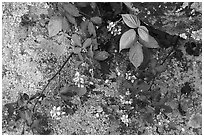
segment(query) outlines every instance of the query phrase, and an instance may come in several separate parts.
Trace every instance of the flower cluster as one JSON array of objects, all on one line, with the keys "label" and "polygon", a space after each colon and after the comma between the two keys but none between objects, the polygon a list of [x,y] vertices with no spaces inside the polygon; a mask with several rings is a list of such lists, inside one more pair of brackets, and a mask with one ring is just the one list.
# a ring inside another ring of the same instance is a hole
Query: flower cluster
[{"label": "flower cluster", "polygon": [[107,27],[108,31],[110,31],[112,35],[113,33],[114,36],[122,34],[121,33],[121,29],[122,31],[121,26],[117,25],[117,22],[109,22],[109,25]]}]

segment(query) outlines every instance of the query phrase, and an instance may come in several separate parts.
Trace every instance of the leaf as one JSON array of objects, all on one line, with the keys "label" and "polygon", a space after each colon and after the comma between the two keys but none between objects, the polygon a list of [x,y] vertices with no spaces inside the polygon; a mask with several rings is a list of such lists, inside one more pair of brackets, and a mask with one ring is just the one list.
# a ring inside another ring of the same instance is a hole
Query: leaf
[{"label": "leaf", "polygon": [[97,41],[97,38],[93,38],[95,39],[92,39],[93,48],[92,48],[94,51],[98,49],[98,45],[99,45]]},{"label": "leaf", "polygon": [[70,85],[72,86],[67,86],[63,88],[60,92],[60,94],[66,97],[74,97],[72,96],[76,95],[76,90],[78,90],[78,87],[74,85]]},{"label": "leaf", "polygon": [[63,31],[67,31],[67,32],[71,31],[70,26],[70,25],[67,20],[65,16],[62,21],[62,29]]},{"label": "leaf", "polygon": [[78,54],[81,52],[81,48],[79,47],[73,47],[73,53]]},{"label": "leaf", "polygon": [[133,46],[132,45],[129,51],[129,59],[130,61],[135,67],[137,69],[143,61],[143,56],[142,45],[140,43],[136,42]]},{"label": "leaf", "polygon": [[77,45],[81,47],[82,46],[81,41],[81,37],[79,35],[75,34],[73,34],[72,37],[72,39],[74,43],[74,45]]},{"label": "leaf", "polygon": [[75,7],[76,6],[70,3],[63,3],[63,7],[65,11],[66,11],[71,15],[75,17],[81,16],[81,14],[79,14],[79,10]]},{"label": "leaf", "polygon": [[91,2],[90,5],[93,10],[95,10],[96,6],[96,2]]},{"label": "leaf", "polygon": [[135,41],[136,39],[136,33],[134,29],[131,29],[129,30],[124,33],[123,34],[120,39],[120,47],[119,52],[123,49],[125,49],[130,48]]},{"label": "leaf", "polygon": [[33,128],[37,129],[41,126],[40,123],[40,119],[35,119],[37,120],[34,120],[31,126],[31,129],[35,129]]},{"label": "leaf", "polygon": [[84,33],[87,35],[88,33],[88,27],[89,21],[87,19],[86,21],[82,21],[80,25],[81,29],[83,32]]},{"label": "leaf", "polygon": [[137,16],[130,14],[122,14],[123,22],[124,20],[125,24],[131,28],[136,28],[140,26],[140,21],[137,17]]},{"label": "leaf", "polygon": [[13,116],[15,109],[17,105],[16,101],[15,103],[9,103],[5,104],[5,106],[8,110],[8,119],[9,119]]},{"label": "leaf", "polygon": [[189,126],[194,128],[198,128],[202,127],[202,115],[200,114],[193,114],[190,118],[189,122],[188,123]]},{"label": "leaf", "polygon": [[93,46],[92,44],[88,50],[88,53],[87,53],[89,57],[93,58],[94,55],[93,50]]},{"label": "leaf", "polygon": [[167,63],[162,64],[164,65],[159,65],[155,67],[155,71],[158,73],[161,73],[167,70]]},{"label": "leaf", "polygon": [[94,23],[98,25],[102,23],[102,19],[100,17],[96,16],[97,17],[92,17],[90,20]]},{"label": "leaf", "polygon": [[149,41],[149,34],[148,29],[144,26],[139,26],[138,31],[139,37],[143,40],[147,42]]},{"label": "leaf", "polygon": [[[149,66],[150,59],[152,58],[152,54],[151,50],[144,46],[142,46],[143,54],[143,58],[144,56],[143,61],[140,66],[139,69],[142,70],[143,70]],[[147,76],[149,78],[152,76]]]},{"label": "leaf", "polygon": [[86,42],[84,42],[82,47],[85,48],[89,47],[92,43],[92,39],[90,38],[89,38],[84,41]]},{"label": "leaf", "polygon": [[62,94],[64,96],[68,97],[72,97],[76,95],[82,96],[83,95],[87,92],[87,91],[86,87],[79,87],[75,85],[70,85],[72,86],[67,86],[63,88],[60,92],[60,94]]},{"label": "leaf", "polygon": [[86,87],[82,87],[78,89],[80,90],[77,91],[78,96],[84,96],[82,95],[86,94],[87,90]]},{"label": "leaf", "polygon": [[140,38],[139,38],[138,42],[139,40],[139,44],[140,43],[144,46],[148,48],[160,48],[157,41],[151,36],[149,34],[149,38],[148,42],[145,41]]},{"label": "leaf", "polygon": [[109,53],[105,51],[96,51],[94,55],[94,59],[99,60],[97,61],[102,61],[107,59],[109,57]]},{"label": "leaf", "polygon": [[161,108],[165,110],[162,111],[165,113],[171,113],[172,112],[172,108],[171,107],[166,105],[162,105]]},{"label": "leaf", "polygon": [[65,50],[65,46],[61,45],[63,44],[58,44],[55,42],[51,40],[45,40],[47,39],[43,40],[39,46],[39,47],[48,51],[49,52],[56,54],[58,57],[64,54]]},{"label": "leaf", "polygon": [[59,32],[60,31],[62,30],[62,18],[57,16],[55,16],[51,18],[48,24],[48,29],[49,37],[51,37],[57,35]]},{"label": "leaf", "polygon": [[22,96],[24,100],[28,100],[29,99],[29,95],[25,93],[22,95]]},{"label": "leaf", "polygon": [[94,26],[92,22],[89,22],[88,26],[88,30],[90,35],[93,35],[93,37],[96,37],[96,31]]},{"label": "leaf", "polygon": [[28,125],[31,125],[32,121],[32,115],[31,111],[27,110],[25,112],[25,120],[27,121]]},{"label": "leaf", "polygon": [[181,89],[181,95],[183,95],[183,94],[188,96],[192,91],[192,90],[189,84],[191,83],[185,82],[185,84]]},{"label": "leaf", "polygon": [[21,111],[23,110],[19,111],[19,114],[20,118],[24,119],[27,123],[29,125],[31,125],[32,121],[32,114],[30,110]]},{"label": "leaf", "polygon": [[68,14],[65,14],[65,15],[70,23],[71,23],[76,26],[77,25],[76,21],[74,17]]},{"label": "leaf", "polygon": [[81,7],[85,7],[89,5],[91,3],[85,2],[77,2],[77,4],[76,2],[77,6]]},{"label": "leaf", "polygon": [[136,84],[135,81],[133,85],[134,89],[141,91],[140,92],[148,91],[150,87],[151,86],[147,83],[143,81],[140,83],[137,82]]}]

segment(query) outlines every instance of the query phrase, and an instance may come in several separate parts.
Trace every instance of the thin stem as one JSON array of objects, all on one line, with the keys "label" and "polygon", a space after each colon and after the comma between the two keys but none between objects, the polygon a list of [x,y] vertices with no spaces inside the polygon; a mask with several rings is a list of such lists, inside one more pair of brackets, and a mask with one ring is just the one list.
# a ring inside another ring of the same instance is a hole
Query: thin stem
[{"label": "thin stem", "polygon": [[44,88],[41,92],[37,99],[37,100],[33,108],[33,113],[35,108],[35,107],[39,101],[40,97],[42,97],[43,94],[46,89],[50,83],[60,72],[69,60],[73,54],[72,52],[67,59],[60,68],[57,72],[58,73],[54,73],[56,74],[52,76],[53,77],[49,79],[48,82]]}]

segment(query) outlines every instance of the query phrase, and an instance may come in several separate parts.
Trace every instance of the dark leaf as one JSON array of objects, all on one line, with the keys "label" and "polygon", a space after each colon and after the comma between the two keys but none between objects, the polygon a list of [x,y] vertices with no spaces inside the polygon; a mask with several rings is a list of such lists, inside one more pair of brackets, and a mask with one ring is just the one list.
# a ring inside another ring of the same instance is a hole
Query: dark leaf
[{"label": "dark leaf", "polygon": [[183,94],[188,96],[191,92],[192,90],[190,86],[190,83],[186,82],[185,84],[186,85],[182,87],[181,90],[181,95],[183,95]]},{"label": "dark leaf", "polygon": [[81,14],[80,14],[78,9],[75,7],[76,6],[70,3],[63,3],[63,7],[65,10],[66,11],[71,15],[75,17],[81,16]]},{"label": "dark leaf", "polygon": [[[139,91],[144,92],[148,90],[149,90],[150,86],[151,85],[143,81],[140,83],[138,83],[137,88]],[[135,85],[134,86],[135,88]]]},{"label": "dark leaf", "polygon": [[[152,54],[150,50],[151,49],[146,48],[148,47],[142,46],[143,54],[144,58],[143,61],[139,67],[140,70],[145,70],[147,67],[149,63],[152,56]],[[151,74],[151,76],[152,76],[152,75]]]},{"label": "dark leaf", "polygon": [[143,117],[145,121],[151,124],[155,123],[154,122],[154,118],[152,113],[145,113]]},{"label": "dark leaf", "polygon": [[62,30],[67,32],[71,31],[70,25],[67,20],[65,16],[62,21]]},{"label": "dark leaf", "polygon": [[80,96],[80,97],[84,95],[84,93],[85,95],[87,91],[86,87],[82,87],[78,89],[80,90],[77,91],[78,96]]},{"label": "dark leaf", "polygon": [[89,22],[88,27],[88,31],[90,35],[93,35],[93,37],[96,37],[96,31],[94,26],[92,22]]},{"label": "dark leaf", "polygon": [[86,21],[82,21],[80,25],[81,29],[83,32],[83,33],[87,35],[88,33],[88,29],[89,21],[87,19]]},{"label": "dark leaf", "polygon": [[94,23],[98,25],[100,25],[102,22],[102,18],[101,18],[97,16],[93,17],[90,19],[93,23]]},{"label": "dark leaf", "polygon": [[161,73],[167,70],[167,63],[166,62],[163,64],[155,67],[155,70],[157,73]]},{"label": "dark leaf", "polygon": [[74,17],[68,14],[65,14],[65,15],[70,23],[76,26],[77,24],[77,23]]},{"label": "dark leaf", "polygon": [[29,98],[29,95],[25,93],[23,95],[23,99],[26,100],[30,99]]},{"label": "dark leaf", "polygon": [[128,89],[129,89],[133,88],[132,83],[130,81],[126,80],[123,82],[123,86]]},{"label": "dark leaf", "polygon": [[110,56],[108,52],[104,51],[96,51],[94,54],[94,59],[98,60],[99,61],[104,61],[105,60]]},{"label": "dark leaf", "polygon": [[76,2],[77,6],[81,7],[85,7],[89,5],[91,3],[87,2],[77,2],[77,4]]},{"label": "dark leaf", "polygon": [[165,113],[171,113],[172,112],[172,108],[171,107],[166,105],[162,105],[161,108],[165,110],[162,111]]},{"label": "dark leaf", "polygon": [[186,115],[186,111],[184,111],[180,103],[178,105],[178,109],[181,115],[184,116]]},{"label": "dark leaf", "polygon": [[13,116],[16,106],[17,108],[17,103],[16,102],[14,103],[9,103],[5,104],[5,106],[8,110],[8,119],[9,119]]},{"label": "dark leaf", "polygon": [[110,2],[110,4],[113,10],[115,15],[119,14],[120,12],[121,14],[122,8],[122,3],[118,2]]},{"label": "dark leaf", "polygon": [[75,85],[71,85],[71,86],[64,87],[60,92],[61,95],[68,97],[72,97],[76,95],[82,96],[83,95],[87,92],[87,91],[86,87],[79,87]]}]

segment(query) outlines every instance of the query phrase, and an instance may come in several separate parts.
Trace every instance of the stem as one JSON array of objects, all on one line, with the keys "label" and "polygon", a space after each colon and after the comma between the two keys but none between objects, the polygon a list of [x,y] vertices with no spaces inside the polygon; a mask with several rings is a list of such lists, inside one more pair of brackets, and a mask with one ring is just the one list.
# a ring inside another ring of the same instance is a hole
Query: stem
[{"label": "stem", "polygon": [[72,52],[67,59],[60,68],[57,72],[58,73],[54,73],[56,74],[52,76],[53,77],[49,79],[48,82],[44,88],[41,92],[37,99],[37,100],[33,108],[33,113],[35,108],[35,107],[39,101],[40,97],[42,97],[43,94],[46,89],[50,83],[60,72],[69,60],[73,54]]}]

